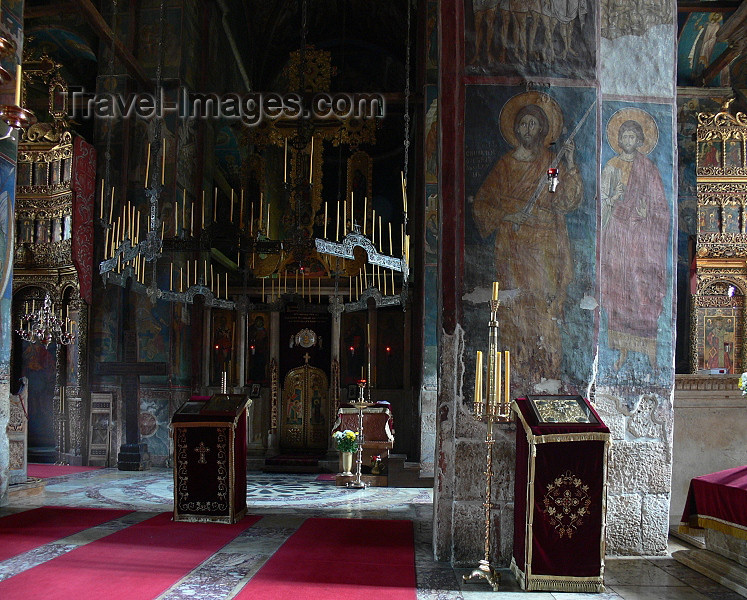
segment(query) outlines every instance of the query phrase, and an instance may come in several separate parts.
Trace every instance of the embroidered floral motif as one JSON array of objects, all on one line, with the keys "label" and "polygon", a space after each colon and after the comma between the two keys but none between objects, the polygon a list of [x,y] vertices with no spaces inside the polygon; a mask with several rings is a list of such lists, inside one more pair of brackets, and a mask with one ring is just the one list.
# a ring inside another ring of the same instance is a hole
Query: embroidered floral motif
[{"label": "embroidered floral motif", "polygon": [[581,479],[568,470],[547,486],[547,491],[543,500],[545,512],[560,538],[566,536],[570,539],[584,520],[590,513],[591,498],[589,496],[589,486],[583,483]]}]

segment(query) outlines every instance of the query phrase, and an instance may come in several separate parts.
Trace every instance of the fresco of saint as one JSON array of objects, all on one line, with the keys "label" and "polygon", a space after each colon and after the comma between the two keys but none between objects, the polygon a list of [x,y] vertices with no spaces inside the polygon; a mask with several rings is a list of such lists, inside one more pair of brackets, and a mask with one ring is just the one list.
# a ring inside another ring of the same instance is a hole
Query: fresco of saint
[{"label": "fresco of saint", "polygon": [[500,116],[501,133],[513,149],[500,156],[475,195],[473,214],[480,235],[484,238],[494,234],[495,279],[505,291],[503,305],[506,310],[501,325],[503,345],[512,349],[514,370],[526,381],[558,377],[562,359],[562,347],[559,325],[563,318],[567,289],[573,277],[573,262],[565,215],[579,207],[583,199],[583,182],[575,161],[575,146],[572,140],[563,146],[559,165],[562,182],[555,193],[549,193],[545,183],[547,169],[556,157],[549,147],[558,140],[563,127],[563,114],[557,102],[547,94],[531,91],[514,96],[502,108]]},{"label": "fresco of saint", "polygon": [[602,204],[601,237],[601,300],[608,319],[608,343],[610,348],[620,353],[614,366],[615,370],[620,370],[630,351],[637,351],[646,355],[652,368],[657,367],[656,354],[657,321],[662,312],[667,286],[667,268],[661,257],[666,255],[670,228],[670,211],[659,169],[647,156],[657,145],[658,129],[652,115],[636,107],[618,110],[610,119],[607,126],[607,138],[616,155],[609,160],[602,171],[601,200]]}]

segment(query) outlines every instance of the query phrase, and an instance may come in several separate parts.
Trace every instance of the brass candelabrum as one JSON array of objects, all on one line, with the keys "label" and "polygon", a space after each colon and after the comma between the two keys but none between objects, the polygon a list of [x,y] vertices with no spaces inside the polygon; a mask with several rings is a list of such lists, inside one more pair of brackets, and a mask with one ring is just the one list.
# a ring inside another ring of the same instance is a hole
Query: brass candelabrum
[{"label": "brass candelabrum", "polygon": [[373,404],[365,399],[364,393],[366,390],[367,381],[363,380],[358,383],[359,387],[359,397],[351,404],[358,409],[358,444],[356,462],[356,479],[345,484],[350,488],[363,488],[368,487],[366,483],[362,481],[362,447],[365,440],[363,426],[363,410]]},{"label": "brass candelabrum", "polygon": [[489,323],[489,336],[487,394],[483,395],[483,352],[477,352],[473,417],[477,420],[486,422],[487,426],[486,439],[485,500],[483,504],[485,511],[484,557],[470,574],[463,577],[465,582],[472,582],[485,579],[495,592],[500,586],[500,576],[490,564],[493,451],[493,423],[498,422],[505,422],[509,420],[510,400],[510,351],[498,351],[498,336],[499,324],[497,314],[500,303],[498,297],[498,283],[494,281],[492,299],[490,303],[491,315]]}]

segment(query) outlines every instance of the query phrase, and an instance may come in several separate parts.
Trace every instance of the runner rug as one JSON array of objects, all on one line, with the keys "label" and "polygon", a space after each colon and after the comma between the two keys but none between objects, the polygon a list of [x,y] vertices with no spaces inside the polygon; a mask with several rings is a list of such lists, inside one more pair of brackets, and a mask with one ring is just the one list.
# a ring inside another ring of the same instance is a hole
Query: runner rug
[{"label": "runner rug", "polygon": [[261,518],[256,516],[248,516],[235,525],[203,523],[171,522],[172,513],[163,513],[78,548],[0,582],[0,597],[4,600],[26,600],[32,598],[42,598],[49,600],[150,600],[158,596],[241,533]]},{"label": "runner rug", "polygon": [[43,545],[69,536],[132,512],[128,510],[86,508],[42,507],[0,518],[0,562]]},{"label": "runner rug", "polygon": [[388,600],[416,600],[416,585],[413,526],[411,521],[391,520],[309,518],[278,550],[236,596],[236,600],[297,600],[300,596],[305,600],[338,600],[346,598],[384,598]]}]

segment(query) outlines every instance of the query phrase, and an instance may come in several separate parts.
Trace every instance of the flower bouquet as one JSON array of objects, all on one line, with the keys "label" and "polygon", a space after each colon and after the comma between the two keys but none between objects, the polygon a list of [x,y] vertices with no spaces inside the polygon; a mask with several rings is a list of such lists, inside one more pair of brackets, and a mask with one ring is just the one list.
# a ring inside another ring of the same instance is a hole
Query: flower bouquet
[{"label": "flower bouquet", "polygon": [[738,386],[740,390],[741,390],[743,395],[747,395],[747,372],[743,372],[740,377],[738,382]]},{"label": "flower bouquet", "polygon": [[351,430],[345,430],[343,431],[337,431],[333,433],[333,438],[335,439],[337,448],[340,452],[348,452],[355,453],[358,449],[358,433]]}]

